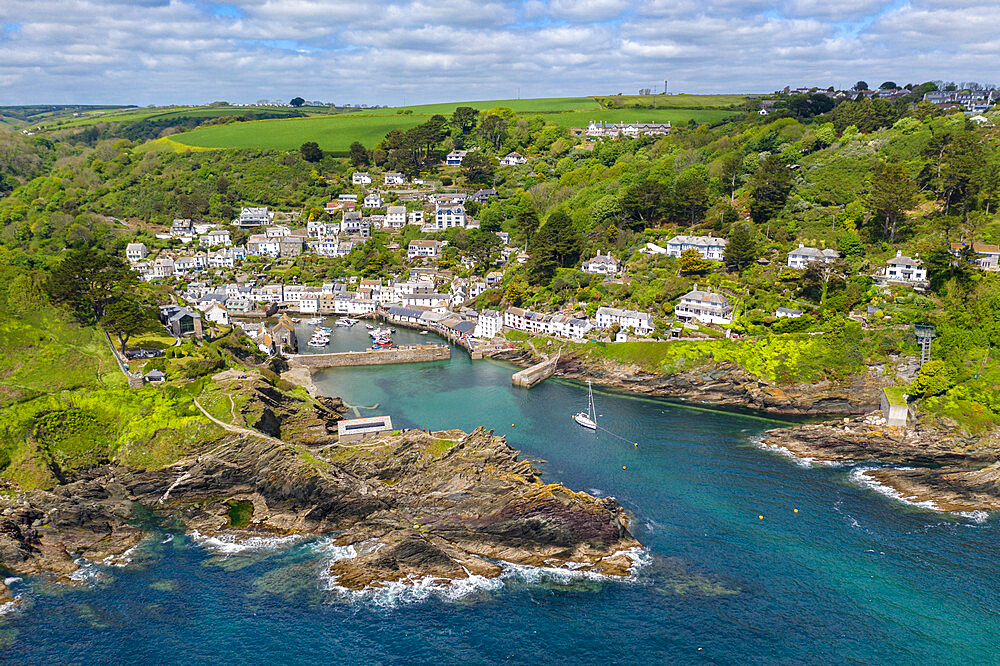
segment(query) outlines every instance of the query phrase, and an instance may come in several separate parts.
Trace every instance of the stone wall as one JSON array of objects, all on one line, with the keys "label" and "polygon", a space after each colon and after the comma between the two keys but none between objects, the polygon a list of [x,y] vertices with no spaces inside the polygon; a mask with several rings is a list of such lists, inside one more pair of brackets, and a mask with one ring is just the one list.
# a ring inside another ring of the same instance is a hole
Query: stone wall
[{"label": "stone wall", "polygon": [[290,355],[286,357],[291,367],[303,367],[314,369],[333,367],[345,367],[448,360],[451,356],[451,347],[447,345],[424,345],[378,350],[368,350],[357,352],[351,352],[299,355]]}]

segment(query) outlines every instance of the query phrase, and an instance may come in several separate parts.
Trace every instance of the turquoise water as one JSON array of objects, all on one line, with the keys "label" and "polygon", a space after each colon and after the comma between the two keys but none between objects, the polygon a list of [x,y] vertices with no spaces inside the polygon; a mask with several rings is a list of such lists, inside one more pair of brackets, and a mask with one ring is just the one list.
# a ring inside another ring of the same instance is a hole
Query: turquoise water
[{"label": "turquoise water", "polygon": [[130,568],[93,567],[93,585],[71,591],[25,580],[12,586],[27,599],[23,609],[0,620],[3,661],[13,663],[498,663],[892,663],[996,662],[1000,635],[1000,579],[994,567],[1000,541],[996,519],[944,516],[905,505],[855,483],[851,467],[805,466],[754,446],[752,439],[774,422],[597,392],[601,424],[626,440],[576,427],[569,415],[585,406],[585,388],[551,379],[529,391],[510,388],[511,367],[491,362],[472,362],[459,351],[450,362],[332,370],[317,378],[317,385],[355,405],[378,405],[397,425],[436,428],[485,426],[496,429],[527,458],[540,459],[545,479],[617,498],[634,517],[632,531],[649,549],[634,581],[628,583],[561,576],[533,570],[512,570],[502,581],[429,592],[358,597],[334,591],[321,572],[336,553],[321,539],[229,554],[164,527],[136,552]]}]

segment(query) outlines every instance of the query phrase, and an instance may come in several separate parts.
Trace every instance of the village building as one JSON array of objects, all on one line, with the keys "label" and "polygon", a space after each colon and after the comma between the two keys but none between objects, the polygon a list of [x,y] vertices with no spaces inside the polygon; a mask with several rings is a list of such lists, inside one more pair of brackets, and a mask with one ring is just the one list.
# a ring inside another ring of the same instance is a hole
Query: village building
[{"label": "village building", "polygon": [[370,222],[365,220],[360,212],[344,212],[340,227],[340,233],[346,235],[356,235],[362,238],[369,238],[371,235],[371,227]]},{"label": "village building", "polygon": [[194,226],[191,219],[174,219],[171,226],[170,232],[170,236],[176,237],[189,236],[194,236]]},{"label": "village building", "polygon": [[620,270],[620,264],[617,259],[609,254],[605,255],[598,254],[591,259],[584,261],[581,266],[581,270],[586,273],[605,275],[616,275]]},{"label": "village building", "polygon": [[387,208],[384,222],[385,228],[399,229],[407,225],[407,212],[405,206],[397,205],[395,206],[390,206]]},{"label": "village building", "polygon": [[897,251],[896,256],[888,261],[881,277],[885,281],[920,286],[927,286],[927,271],[920,260],[903,255],[901,251]]},{"label": "village building", "polygon": [[407,257],[409,260],[427,258],[437,258],[440,254],[442,246],[442,241],[417,239],[410,241],[407,250]]},{"label": "village building", "polygon": [[780,307],[775,310],[775,318],[796,318],[800,317],[805,313],[801,310],[783,307]]},{"label": "village building", "polygon": [[460,204],[442,205],[436,208],[434,218],[432,224],[433,230],[443,230],[454,227],[465,227],[467,220],[464,205]]},{"label": "village building", "polygon": [[276,258],[280,256],[281,247],[279,238],[270,238],[262,234],[256,234],[249,237],[247,241],[247,251],[250,255]]},{"label": "village building", "polygon": [[383,198],[379,194],[375,193],[371,193],[366,196],[363,201],[363,207],[368,208],[379,208],[383,207],[384,203]]},{"label": "village building", "polygon": [[419,225],[423,225],[424,223],[425,214],[423,210],[416,210],[414,211],[409,211],[407,214],[407,224]]},{"label": "village building", "polygon": [[474,331],[474,337],[484,339],[491,339],[499,335],[503,327],[503,317],[497,310],[484,310],[479,314]]},{"label": "village building", "polygon": [[516,152],[512,152],[500,159],[499,164],[502,167],[521,165],[527,163],[527,159]]},{"label": "village building", "polygon": [[203,337],[202,318],[201,313],[196,310],[176,305],[160,306],[160,319],[171,334],[177,338],[192,337],[199,339]]},{"label": "village building", "polygon": [[268,207],[241,207],[240,216],[235,220],[235,224],[241,227],[250,227],[269,226],[273,221],[274,214],[268,211]]},{"label": "village building", "polygon": [[789,268],[800,269],[806,268],[811,262],[819,262],[825,264],[830,264],[840,258],[840,254],[832,249],[820,249],[812,247],[808,247],[800,242],[798,248],[790,252],[787,257],[787,265]]},{"label": "village building", "polygon": [[687,319],[695,319],[707,324],[727,325],[731,323],[733,309],[728,299],[723,295],[707,290],[700,290],[696,284],[694,289],[681,297],[679,304],[675,308],[674,313],[678,318]]},{"label": "village building", "polygon": [[597,328],[608,329],[616,324],[622,329],[631,329],[636,335],[647,336],[653,332],[654,328],[653,320],[650,314],[636,311],[619,309],[605,306],[600,306],[597,311],[595,320]]},{"label": "village building", "polygon": [[350,419],[341,419],[338,423],[338,441],[342,444],[355,443],[380,434],[393,431],[391,417],[387,415]]},{"label": "village building", "polygon": [[126,258],[128,262],[134,264],[144,260],[150,253],[144,243],[139,242],[137,243],[129,243],[126,247]]},{"label": "village building", "polygon": [[402,173],[394,172],[386,172],[384,175],[384,184],[387,186],[396,186],[405,184],[406,180]]},{"label": "village building", "polygon": [[677,235],[666,242],[666,255],[673,257],[680,257],[683,252],[689,249],[694,249],[705,259],[717,261],[723,261],[726,246],[729,242],[725,239],[708,236]]},{"label": "village building", "polygon": [[[1000,246],[991,244],[976,243],[972,243],[971,248],[973,255],[970,261],[974,265],[983,270],[995,271],[1000,270]],[[957,257],[961,257],[968,244],[961,242],[952,242],[950,248],[951,253]]]},{"label": "village building", "polygon": [[352,174],[352,184],[357,185],[367,185],[373,183],[371,175],[367,172],[356,172]]},{"label": "village building", "polygon": [[220,246],[227,247],[233,245],[229,230],[211,230],[199,237],[199,245],[203,247],[213,247]]},{"label": "village building", "polygon": [[446,165],[451,166],[461,166],[463,159],[470,151],[466,150],[454,150],[446,156]]}]

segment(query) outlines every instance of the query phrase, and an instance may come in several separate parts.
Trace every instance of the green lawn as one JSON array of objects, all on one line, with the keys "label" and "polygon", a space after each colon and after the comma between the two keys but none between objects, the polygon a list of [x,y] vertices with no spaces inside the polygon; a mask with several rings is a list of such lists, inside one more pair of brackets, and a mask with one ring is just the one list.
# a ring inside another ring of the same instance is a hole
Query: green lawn
[{"label": "green lawn", "polygon": [[425,122],[435,113],[447,114],[459,106],[471,106],[482,109],[508,105],[520,113],[541,113],[547,120],[566,127],[584,126],[591,120],[614,122],[630,121],[686,123],[692,119],[700,123],[716,123],[731,115],[730,111],[719,109],[601,109],[592,98],[554,98],[533,100],[498,100],[474,102],[464,102],[406,107],[413,110],[413,114],[398,114],[396,109],[381,109],[333,116],[268,120],[201,128],[154,142],[161,147],[218,149],[223,148],[288,150],[297,148],[306,141],[316,141],[324,151],[347,151],[351,143],[359,141],[370,148],[378,143],[392,129],[408,129]]},{"label": "green lawn", "polygon": [[717,94],[707,95],[685,94],[675,95],[636,95],[608,96],[598,97],[597,100],[605,107],[625,108],[634,107],[646,107],[683,109],[738,106],[743,103],[748,95],[740,94]]}]

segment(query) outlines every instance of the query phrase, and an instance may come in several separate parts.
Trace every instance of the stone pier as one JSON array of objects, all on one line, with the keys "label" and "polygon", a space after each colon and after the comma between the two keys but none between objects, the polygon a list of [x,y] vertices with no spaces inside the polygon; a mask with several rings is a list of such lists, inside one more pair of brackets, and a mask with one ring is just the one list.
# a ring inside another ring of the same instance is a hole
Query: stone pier
[{"label": "stone pier", "polygon": [[417,345],[387,349],[357,351],[334,353],[285,355],[290,367],[300,367],[312,369],[319,369],[333,367],[344,367],[437,361],[451,359],[451,347],[447,345],[435,345]]},{"label": "stone pier", "polygon": [[528,368],[522,370],[516,373],[512,377],[512,384],[519,387],[530,388],[542,381],[550,377],[555,371],[560,355],[558,352],[556,355],[549,358]]}]

